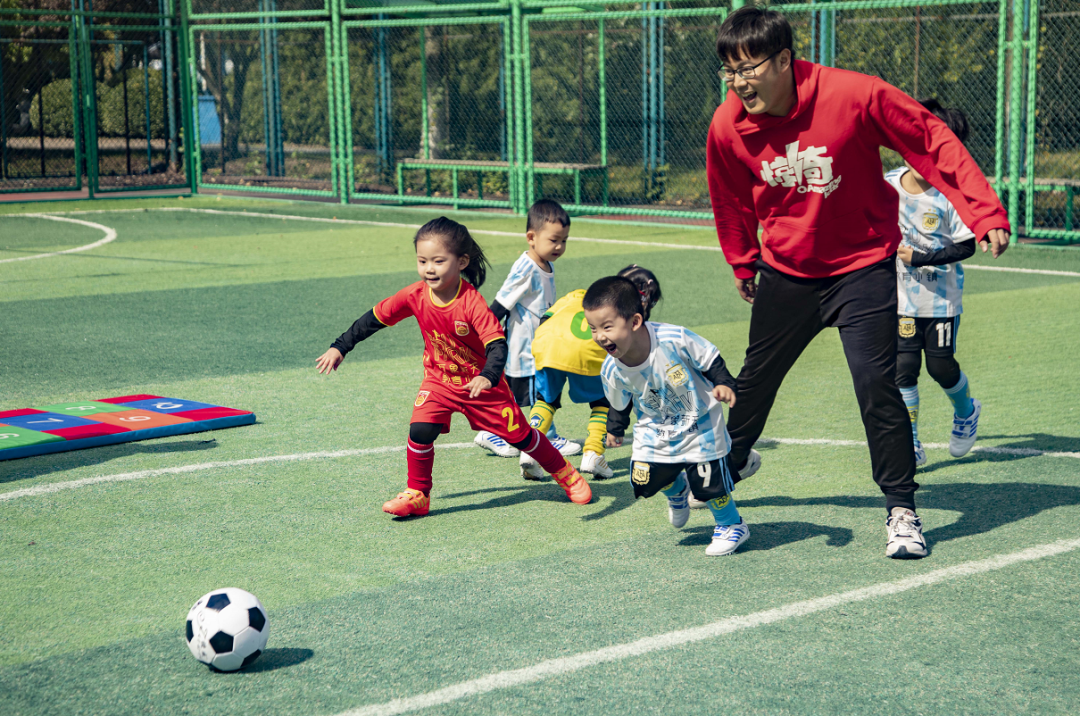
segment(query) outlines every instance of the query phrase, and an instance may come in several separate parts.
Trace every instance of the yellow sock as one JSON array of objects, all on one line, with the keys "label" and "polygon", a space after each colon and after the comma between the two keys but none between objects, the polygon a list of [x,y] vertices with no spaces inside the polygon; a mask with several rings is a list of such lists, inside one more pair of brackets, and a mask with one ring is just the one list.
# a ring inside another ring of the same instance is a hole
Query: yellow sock
[{"label": "yellow sock", "polygon": [[542,434],[546,434],[552,425],[556,408],[538,398],[530,413],[529,422],[530,426],[534,427]]},{"label": "yellow sock", "polygon": [[604,455],[605,449],[606,423],[609,409],[605,407],[594,407],[591,412],[588,423],[588,436],[583,447],[583,451],[593,451],[600,455]]}]

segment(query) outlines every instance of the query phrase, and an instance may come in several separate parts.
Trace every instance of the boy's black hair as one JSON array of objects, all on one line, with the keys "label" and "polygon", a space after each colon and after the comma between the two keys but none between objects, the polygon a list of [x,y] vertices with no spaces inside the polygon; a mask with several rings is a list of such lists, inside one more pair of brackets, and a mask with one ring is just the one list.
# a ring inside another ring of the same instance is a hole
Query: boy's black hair
[{"label": "boy's black hair", "polygon": [[716,52],[721,63],[744,56],[749,57],[768,56],[786,49],[790,50],[794,53],[792,29],[786,17],[779,12],[753,5],[746,5],[727,16],[720,28],[716,42]]},{"label": "boy's black hair", "polygon": [[477,289],[484,283],[490,264],[483,251],[473,238],[465,226],[444,216],[428,222],[420,228],[414,238],[414,247],[420,239],[436,238],[441,241],[446,249],[455,256],[467,255],[471,261],[461,273]]},{"label": "boy's black hair", "polygon": [[937,117],[943,121],[962,143],[966,142],[970,129],[966,116],[960,109],[944,108],[936,98],[928,98],[919,101],[922,106]]},{"label": "boy's black hair", "polygon": [[640,295],[639,299],[642,305],[643,319],[648,320],[652,309],[662,298],[661,290],[656,276],[649,270],[632,263],[617,274],[617,276],[625,278],[634,284]]},{"label": "boy's black hair", "polygon": [[650,271],[632,264],[617,275],[600,279],[590,286],[583,299],[583,309],[588,310],[595,310],[605,306],[613,307],[617,314],[625,320],[631,320],[635,314],[641,314],[644,320],[648,320],[652,308],[661,297],[660,288],[655,276]]},{"label": "boy's black hair", "polygon": [[532,205],[528,211],[526,231],[539,231],[546,223],[557,223],[564,227],[569,227],[571,222],[569,215],[558,202],[550,199],[540,199]]}]

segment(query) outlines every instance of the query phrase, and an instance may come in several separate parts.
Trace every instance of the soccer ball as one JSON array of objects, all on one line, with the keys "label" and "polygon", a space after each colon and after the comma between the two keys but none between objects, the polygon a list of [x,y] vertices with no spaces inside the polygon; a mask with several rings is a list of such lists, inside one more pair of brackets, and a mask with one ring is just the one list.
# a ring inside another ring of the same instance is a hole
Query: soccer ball
[{"label": "soccer ball", "polygon": [[226,672],[238,670],[247,666],[257,659],[266,645],[269,633],[269,622],[264,607],[254,595],[237,588],[225,588],[212,591],[199,599],[190,610],[186,618],[185,633],[187,644],[193,656],[213,669]]}]

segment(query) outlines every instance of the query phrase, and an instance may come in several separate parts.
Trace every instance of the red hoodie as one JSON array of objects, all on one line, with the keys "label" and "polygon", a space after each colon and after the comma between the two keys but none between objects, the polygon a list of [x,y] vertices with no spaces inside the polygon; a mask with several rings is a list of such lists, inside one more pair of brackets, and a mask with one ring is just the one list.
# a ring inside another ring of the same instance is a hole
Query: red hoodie
[{"label": "red hoodie", "polygon": [[[720,245],[737,278],[750,279],[757,273],[753,263],[759,258],[783,273],[799,277],[816,278],[844,274],[882,261],[895,251],[900,242],[897,192],[884,180],[878,146],[894,149],[947,198],[979,239],[995,228],[1009,229],[1006,212],[970,154],[947,126],[905,93],[878,78],[797,60],[794,65],[797,102],[787,116],[749,115],[732,92],[714,114],[707,142],[707,178]],[[756,237],[759,223],[763,229],[761,245]]]}]

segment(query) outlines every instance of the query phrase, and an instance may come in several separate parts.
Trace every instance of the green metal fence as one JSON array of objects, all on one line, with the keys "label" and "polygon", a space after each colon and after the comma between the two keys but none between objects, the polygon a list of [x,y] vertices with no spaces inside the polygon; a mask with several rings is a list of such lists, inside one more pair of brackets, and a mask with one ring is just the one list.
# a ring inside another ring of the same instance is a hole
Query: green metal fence
[{"label": "green metal fence", "polygon": [[0,193],[18,193],[87,190],[89,195],[109,192],[188,187],[189,152],[184,151],[186,113],[179,67],[184,49],[177,36],[177,20],[171,2],[153,0],[114,7],[104,2],[98,12],[76,2],[61,10],[35,6],[0,7]]},{"label": "green metal fence", "polygon": [[[163,187],[283,194],[335,200],[524,209],[539,196],[555,197],[577,213],[705,220],[711,217],[705,179],[704,140],[714,109],[726,96],[712,44],[728,9],[699,0],[641,2],[521,0],[452,3],[373,0],[175,0],[60,0],[35,0],[41,7],[12,9],[0,0],[0,192],[88,189],[94,192]],[[918,98],[933,96],[966,112],[973,128],[967,146],[1007,206],[1017,232],[1036,239],[1080,242],[1080,67],[1075,49],[1080,38],[1080,0],[816,0],[778,5],[795,26],[798,57],[880,77]],[[882,152],[887,169],[900,159]]]}]

